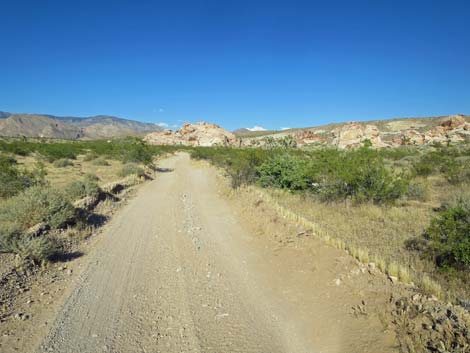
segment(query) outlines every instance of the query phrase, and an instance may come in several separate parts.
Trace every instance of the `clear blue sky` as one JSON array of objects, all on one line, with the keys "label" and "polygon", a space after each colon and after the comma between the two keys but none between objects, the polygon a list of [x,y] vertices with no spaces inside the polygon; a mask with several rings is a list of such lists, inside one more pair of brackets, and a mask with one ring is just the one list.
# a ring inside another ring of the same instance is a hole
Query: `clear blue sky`
[{"label": "clear blue sky", "polygon": [[165,122],[171,125],[186,121],[210,120],[230,129],[259,125],[270,128],[312,126],[335,121],[366,120],[405,116],[428,116],[470,112],[470,1],[357,0],[345,1],[226,1],[117,1],[39,1],[0,1],[0,110],[83,116],[106,114],[153,122]]}]

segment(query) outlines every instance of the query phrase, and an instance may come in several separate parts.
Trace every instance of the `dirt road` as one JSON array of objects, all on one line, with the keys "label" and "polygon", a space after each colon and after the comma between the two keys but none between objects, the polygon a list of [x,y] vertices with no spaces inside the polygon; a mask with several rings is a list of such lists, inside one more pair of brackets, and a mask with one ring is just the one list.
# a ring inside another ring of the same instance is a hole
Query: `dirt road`
[{"label": "dirt road", "polygon": [[[352,324],[353,318],[349,317],[350,303],[360,302],[360,296],[345,285],[338,290],[334,284],[337,268],[349,271],[350,259],[333,259],[333,250],[322,251],[315,261],[325,257],[327,278],[318,277],[318,265],[316,271],[300,269],[291,272],[295,262],[304,261],[300,266],[313,266],[306,254],[290,254],[293,262],[280,266],[283,257],[290,259],[288,251],[280,257],[268,245],[268,240],[254,236],[228,202],[215,191],[215,170],[194,165],[187,154],[179,154],[162,162],[159,167],[169,168],[140,189],[135,197],[108,224],[101,240],[89,256],[89,263],[81,275],[38,351],[64,353],[71,352],[271,352],[378,352],[393,351],[390,335],[381,333],[376,321],[366,319]],[[320,278],[326,279],[329,285],[312,282]],[[340,302],[330,301],[336,290]]]}]

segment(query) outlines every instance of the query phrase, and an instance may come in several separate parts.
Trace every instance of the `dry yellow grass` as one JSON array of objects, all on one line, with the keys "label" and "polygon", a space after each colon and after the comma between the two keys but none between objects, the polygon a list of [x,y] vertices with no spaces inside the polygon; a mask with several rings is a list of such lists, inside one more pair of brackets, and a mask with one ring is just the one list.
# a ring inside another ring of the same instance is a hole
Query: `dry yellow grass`
[{"label": "dry yellow grass", "polygon": [[393,262],[391,262],[391,264],[390,262],[386,268],[386,271],[388,275],[399,278],[399,266],[397,263]]},{"label": "dry yellow grass", "polygon": [[[410,283],[414,282],[427,293],[443,298],[465,298],[468,294],[468,289],[462,288],[458,281],[435,272],[435,265],[418,254],[406,249],[405,241],[411,238],[419,238],[428,226],[433,215],[433,208],[444,200],[458,193],[459,189],[444,183],[445,187],[438,189],[440,192],[433,195],[430,201],[405,201],[395,206],[386,207],[369,204],[354,206],[345,203],[327,204],[319,202],[312,198],[279,190],[259,189],[255,187],[249,187],[247,192],[255,193],[278,212],[283,218],[301,225],[307,229],[312,230],[313,234],[330,246],[340,249],[345,249],[355,258],[359,261],[366,264],[372,261],[380,271],[398,278],[402,283]],[[440,284],[428,276],[423,280],[423,274],[434,273],[435,278],[445,285],[445,292]]]},{"label": "dry yellow grass", "polygon": [[440,299],[444,298],[444,292],[442,288],[439,283],[438,283],[432,279],[427,275],[424,275],[421,279],[419,283],[420,286],[424,292],[430,295],[433,295]]},{"label": "dry yellow grass", "polygon": [[[47,172],[46,179],[52,186],[62,188],[71,182],[81,179],[87,174],[95,174],[99,179],[99,184],[102,185],[112,182],[120,178],[118,174],[124,164],[119,161],[108,159],[109,166],[97,165],[92,161],[84,161],[84,155],[79,155],[76,160],[72,160],[73,166],[59,168],[50,163],[42,161],[44,163],[46,172]],[[28,169],[33,169],[37,163],[37,159],[33,156],[22,157],[17,156],[18,163]]]}]

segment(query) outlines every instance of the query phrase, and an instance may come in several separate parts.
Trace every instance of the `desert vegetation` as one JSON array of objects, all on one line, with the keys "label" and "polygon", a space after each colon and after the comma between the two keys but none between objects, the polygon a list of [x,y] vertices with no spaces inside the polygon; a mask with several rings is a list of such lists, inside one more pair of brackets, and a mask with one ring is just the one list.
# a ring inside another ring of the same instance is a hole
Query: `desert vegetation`
[{"label": "desert vegetation", "polygon": [[257,186],[288,216],[314,227],[316,232],[330,244],[348,251],[361,262],[371,263],[385,273],[406,283],[413,283],[429,294],[463,304],[468,305],[470,297],[470,274],[469,270],[470,248],[470,198],[468,194],[470,178],[469,158],[470,148],[465,144],[448,146],[439,144],[426,147],[403,146],[399,148],[378,150],[370,148],[366,141],[363,147],[352,150],[341,150],[324,148],[311,150],[292,149],[288,143],[266,146],[262,149],[206,148],[195,148],[192,152],[192,158],[207,160],[224,169],[231,179],[232,187]]},{"label": "desert vegetation", "polygon": [[146,176],[146,170],[152,170],[154,158],[166,150],[164,148],[146,145],[136,138],[107,141],[68,141],[17,139],[0,140],[0,253],[13,253],[23,260],[35,263],[42,263],[52,260],[66,250],[60,234],[73,228],[76,231],[91,229],[96,221],[89,206],[107,194],[111,195],[117,189],[116,184],[118,179],[123,178],[138,179]]}]

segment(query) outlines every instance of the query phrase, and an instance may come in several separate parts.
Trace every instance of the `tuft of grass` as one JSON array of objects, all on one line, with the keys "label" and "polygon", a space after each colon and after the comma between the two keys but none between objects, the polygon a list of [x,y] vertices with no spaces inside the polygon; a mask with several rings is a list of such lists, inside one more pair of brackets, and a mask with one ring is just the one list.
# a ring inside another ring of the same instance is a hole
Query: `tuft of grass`
[{"label": "tuft of grass", "polygon": [[398,279],[399,275],[399,266],[397,263],[393,262],[392,262],[387,265],[386,273],[390,276],[397,277]]},{"label": "tuft of grass", "polygon": [[54,167],[61,168],[67,167],[69,166],[73,166],[73,162],[69,159],[65,158],[60,158],[62,159],[55,160],[53,163]]},{"label": "tuft of grass", "polygon": [[105,158],[101,157],[94,159],[92,162],[93,165],[100,166],[109,166],[110,164]]},{"label": "tuft of grass", "polygon": [[378,269],[383,273],[387,272],[386,271],[387,265],[385,260],[381,257],[376,255],[374,258],[374,261]]},{"label": "tuft of grass", "polygon": [[95,152],[91,152],[87,153],[84,157],[83,160],[87,162],[91,161],[99,157],[98,156]]},{"label": "tuft of grass", "polygon": [[441,285],[432,279],[427,275],[424,275],[421,279],[419,284],[421,288],[425,293],[429,295],[433,295],[439,299],[443,299],[444,297],[444,293],[442,289]]},{"label": "tuft of grass", "polygon": [[124,177],[126,177],[132,175],[138,175],[136,176],[141,177],[145,176],[145,172],[144,169],[133,163],[128,163],[124,165],[119,173],[119,176]]},{"label": "tuft of grass", "polygon": [[357,259],[362,263],[366,264],[369,263],[369,253],[367,249],[359,248],[361,249],[358,249]]},{"label": "tuft of grass", "polygon": [[411,277],[410,271],[409,271],[408,267],[401,265],[399,265],[398,268],[398,277],[401,282],[406,283],[410,283],[412,282]]}]

